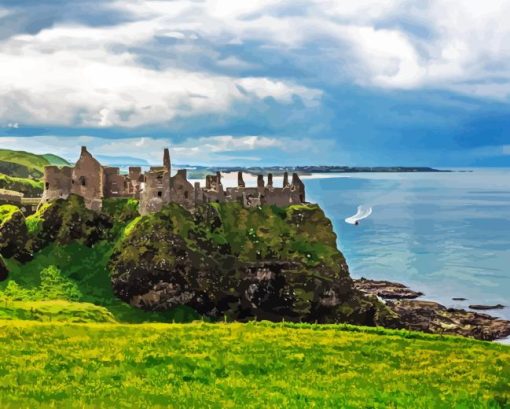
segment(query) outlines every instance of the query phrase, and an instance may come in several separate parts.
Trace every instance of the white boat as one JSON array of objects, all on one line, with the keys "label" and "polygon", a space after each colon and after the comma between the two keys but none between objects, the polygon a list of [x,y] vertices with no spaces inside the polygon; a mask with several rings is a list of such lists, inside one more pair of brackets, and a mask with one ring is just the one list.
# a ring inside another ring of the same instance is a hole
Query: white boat
[{"label": "white boat", "polygon": [[345,222],[349,224],[358,225],[360,220],[362,220],[368,217],[372,214],[372,207],[360,205],[361,206],[358,206],[356,214],[345,219]]}]

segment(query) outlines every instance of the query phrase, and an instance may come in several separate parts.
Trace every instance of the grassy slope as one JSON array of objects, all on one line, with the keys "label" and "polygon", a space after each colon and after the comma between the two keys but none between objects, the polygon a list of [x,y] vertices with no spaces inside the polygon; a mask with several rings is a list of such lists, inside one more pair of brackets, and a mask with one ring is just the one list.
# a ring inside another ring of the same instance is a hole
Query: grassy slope
[{"label": "grassy slope", "polygon": [[66,160],[56,155],[52,154],[45,154],[43,155],[39,155],[41,156],[48,161],[50,165],[63,166],[67,166],[71,164]]},{"label": "grassy slope", "polygon": [[68,322],[82,323],[89,322],[97,323],[98,322],[116,322],[111,313],[105,308],[88,303],[80,302],[71,302],[63,300],[39,301],[15,301],[4,299],[0,301],[0,319],[5,320],[24,320]]},{"label": "grassy slope", "polygon": [[[1,167],[4,171],[8,169],[13,172],[10,176],[15,176],[28,177],[29,175],[36,178],[41,177],[44,171],[44,167],[51,164],[62,165],[67,164],[67,161],[55,155],[48,154],[46,155],[39,155],[23,151],[16,151],[4,149],[0,149],[0,161]],[[8,166],[10,164],[13,166]]]},{"label": "grassy slope", "polygon": [[40,155],[35,154],[23,151],[16,151],[4,149],[0,149],[0,160],[5,161],[16,163],[29,167],[32,167],[43,171],[44,166],[49,164],[48,160]]},{"label": "grassy slope", "polygon": [[510,349],[504,346],[456,338],[427,336],[422,334],[356,327],[267,324],[153,324],[135,325],[99,324],[46,324],[27,321],[0,322],[0,375],[0,404],[1,408],[39,407],[144,407],[275,408],[279,407],[356,408],[485,408],[509,407],[510,399]]}]

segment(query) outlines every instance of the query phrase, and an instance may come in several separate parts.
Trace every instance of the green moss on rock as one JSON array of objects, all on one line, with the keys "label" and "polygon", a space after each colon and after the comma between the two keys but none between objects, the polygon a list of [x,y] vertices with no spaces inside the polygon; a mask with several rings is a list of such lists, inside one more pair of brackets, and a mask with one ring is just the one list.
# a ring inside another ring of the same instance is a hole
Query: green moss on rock
[{"label": "green moss on rock", "polygon": [[134,219],[139,215],[138,209],[139,201],[135,199],[129,198],[109,198],[109,199],[103,199],[102,212],[106,214],[116,221],[124,223]]},{"label": "green moss on rock", "polygon": [[83,198],[72,194],[67,200],[60,199],[43,206],[33,215],[27,218],[28,231],[30,232],[30,247],[34,252],[39,250],[52,242],[56,242],[60,244],[66,244],[76,240],[90,246],[102,239],[107,238],[113,225],[112,219],[107,215],[103,213],[97,213],[85,208]]}]

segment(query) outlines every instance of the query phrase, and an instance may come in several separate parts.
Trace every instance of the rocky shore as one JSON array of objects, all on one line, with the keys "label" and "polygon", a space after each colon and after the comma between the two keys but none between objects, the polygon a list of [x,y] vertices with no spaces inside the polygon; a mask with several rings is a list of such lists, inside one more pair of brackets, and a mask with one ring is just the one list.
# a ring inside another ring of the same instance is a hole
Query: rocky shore
[{"label": "rocky shore", "polygon": [[376,295],[381,298],[386,299],[414,299],[423,295],[423,293],[414,291],[410,289],[406,286],[400,283],[376,280],[370,280],[363,278],[355,280],[355,288],[366,293]]},{"label": "rocky shore", "polygon": [[[370,280],[363,278],[354,280],[354,287],[367,294],[375,295],[382,299],[386,304],[399,318],[404,327],[410,330],[414,330],[437,334],[459,335],[484,340],[496,340],[510,336],[510,322],[490,315],[461,309],[449,308],[435,302],[415,299],[424,294],[412,290],[403,284],[386,281]],[[494,306],[475,306],[481,309],[490,309]],[[504,306],[498,305],[494,308],[504,308]]]}]

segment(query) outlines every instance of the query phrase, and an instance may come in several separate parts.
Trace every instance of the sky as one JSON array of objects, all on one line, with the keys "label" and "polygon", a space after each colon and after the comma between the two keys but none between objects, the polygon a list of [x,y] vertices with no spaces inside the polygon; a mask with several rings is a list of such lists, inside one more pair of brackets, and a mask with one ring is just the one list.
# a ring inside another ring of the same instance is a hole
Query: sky
[{"label": "sky", "polygon": [[510,2],[506,0],[429,0],[425,2],[398,0],[249,0],[106,1],[102,0],[0,0],[0,147],[44,153],[51,152],[74,161],[79,154],[79,145],[87,145],[90,151],[105,158],[134,158],[151,163],[161,162],[161,149],[169,145],[174,163],[237,165],[310,165],[329,164],[359,166],[393,165],[451,167],[510,166]]}]

